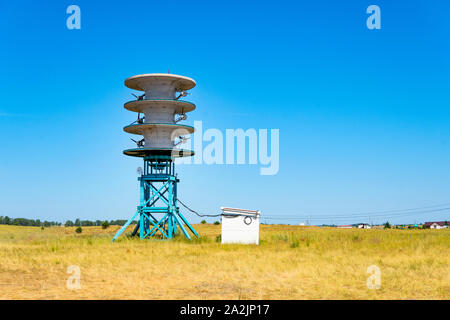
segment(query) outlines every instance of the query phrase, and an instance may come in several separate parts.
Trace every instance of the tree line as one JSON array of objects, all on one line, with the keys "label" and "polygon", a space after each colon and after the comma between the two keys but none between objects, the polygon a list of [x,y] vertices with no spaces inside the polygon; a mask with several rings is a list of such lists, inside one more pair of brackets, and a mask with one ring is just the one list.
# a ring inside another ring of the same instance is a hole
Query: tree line
[{"label": "tree line", "polygon": [[[6,225],[29,226],[45,227],[56,226],[60,226],[64,225],[64,226],[68,227],[77,226],[102,226],[106,222],[110,225],[117,225],[121,226],[125,224],[128,220],[109,220],[111,221],[99,220],[94,221],[77,219],[74,221],[68,220],[63,224],[61,222],[47,221],[42,221],[38,219],[15,218],[11,218],[7,216],[0,216],[0,225]],[[134,221],[132,224],[136,224],[138,222]]]},{"label": "tree line", "polygon": [[35,219],[17,218],[11,218],[7,216],[0,216],[0,224],[5,225],[9,225],[30,226],[42,226],[47,227],[54,226],[58,226],[62,225],[61,223],[52,221],[40,221],[39,219],[33,220]]}]

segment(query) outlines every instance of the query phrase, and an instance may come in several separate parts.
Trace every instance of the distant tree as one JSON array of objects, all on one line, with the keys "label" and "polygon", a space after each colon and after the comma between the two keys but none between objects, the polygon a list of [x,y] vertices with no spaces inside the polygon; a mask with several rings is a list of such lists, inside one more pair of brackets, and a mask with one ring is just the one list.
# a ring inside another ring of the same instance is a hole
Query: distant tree
[{"label": "distant tree", "polygon": [[219,225],[221,223],[219,221],[215,221],[214,224],[215,225]]},{"label": "distant tree", "polygon": [[71,220],[67,220],[65,223],[65,227],[72,227],[74,225],[72,221]]},{"label": "distant tree", "polygon": [[207,223],[206,220],[202,220],[201,223],[202,224],[206,224]]},{"label": "distant tree", "polygon": [[110,226],[109,225],[108,221],[104,221],[102,224],[102,229],[106,229]]},{"label": "distant tree", "polygon": [[77,227],[75,231],[77,232],[75,233],[81,233],[82,231],[82,227],[80,226],[78,227]]},{"label": "distant tree", "polygon": [[[108,223],[111,225],[117,225],[122,226],[128,221],[126,220],[112,220]],[[135,224],[138,222],[134,221],[130,224]]]},{"label": "distant tree", "polygon": [[76,219],[74,224],[76,225],[74,226],[81,226],[81,222],[80,219],[76,218],[78,219]]},{"label": "distant tree", "polygon": [[96,224],[92,221],[86,220],[82,220],[81,222],[81,226],[93,226]]},{"label": "distant tree", "polygon": [[386,222],[384,225],[384,229],[388,229],[392,227],[391,226],[389,222]]}]

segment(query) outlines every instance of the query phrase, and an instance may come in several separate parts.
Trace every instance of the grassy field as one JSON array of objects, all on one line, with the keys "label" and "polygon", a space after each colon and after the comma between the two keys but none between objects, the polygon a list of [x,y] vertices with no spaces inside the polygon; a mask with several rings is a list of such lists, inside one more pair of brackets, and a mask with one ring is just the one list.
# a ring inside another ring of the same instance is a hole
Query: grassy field
[{"label": "grassy field", "polygon": [[[216,241],[220,231],[220,225],[194,225],[202,237],[191,242],[178,238],[171,241],[145,241],[123,237],[111,244],[111,237],[119,227],[113,226],[103,231],[100,227],[83,227],[83,234],[75,234],[75,228],[53,227],[42,230],[36,227],[2,226],[0,228],[0,299],[7,299],[450,299],[450,230],[361,230],[272,225],[261,225],[261,242],[259,246],[233,245],[222,245]],[[81,290],[66,289],[67,268],[71,265],[78,265],[81,271]],[[366,272],[369,265],[377,265],[381,271],[381,289],[367,289],[366,281],[369,276]]]}]

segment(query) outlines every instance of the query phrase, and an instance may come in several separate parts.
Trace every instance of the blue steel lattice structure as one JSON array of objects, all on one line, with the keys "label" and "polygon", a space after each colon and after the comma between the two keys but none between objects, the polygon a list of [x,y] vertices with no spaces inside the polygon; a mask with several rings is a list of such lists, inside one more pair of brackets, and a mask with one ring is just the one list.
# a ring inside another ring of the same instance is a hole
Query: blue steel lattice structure
[{"label": "blue steel lattice structure", "polygon": [[[128,133],[144,135],[144,143],[138,144],[138,148],[124,150],[125,155],[136,157],[142,157],[144,161],[144,167],[143,171],[138,179],[140,183],[140,202],[135,213],[115,235],[113,241],[117,239],[137,218],[138,222],[132,233],[133,237],[138,234],[141,239],[149,238],[170,239],[179,233],[183,233],[186,238],[191,239],[189,231],[195,236],[200,236],[181,213],[177,204],[177,184],[179,180],[175,172],[175,158],[180,157],[192,156],[194,151],[175,148],[181,142],[175,143],[176,137],[185,142],[183,135],[191,134],[194,130],[191,126],[179,125],[175,119],[176,114],[182,115],[194,109],[195,105],[177,99],[181,96],[186,96],[185,91],[195,86],[195,81],[189,78],[170,74],[146,74],[128,78],[125,82],[126,86],[133,89],[145,91],[145,97],[132,102],[133,108],[129,108],[130,102],[124,105],[128,110],[145,114],[145,120],[139,119],[138,123],[123,128]],[[175,99],[175,92],[181,92],[179,97]]]},{"label": "blue steel lattice structure", "polygon": [[137,218],[139,218],[138,222],[132,234],[136,235],[138,231],[141,239],[158,236],[161,238],[171,239],[176,235],[179,228],[186,238],[191,239],[188,231],[186,227],[197,237],[199,237],[197,233],[180,211],[177,205],[177,184],[179,180],[175,174],[175,164],[171,156],[167,155],[157,155],[144,157],[144,172],[138,179],[140,182],[140,204],[137,208],[137,211],[119,231],[112,240],[116,240],[128,226]]}]

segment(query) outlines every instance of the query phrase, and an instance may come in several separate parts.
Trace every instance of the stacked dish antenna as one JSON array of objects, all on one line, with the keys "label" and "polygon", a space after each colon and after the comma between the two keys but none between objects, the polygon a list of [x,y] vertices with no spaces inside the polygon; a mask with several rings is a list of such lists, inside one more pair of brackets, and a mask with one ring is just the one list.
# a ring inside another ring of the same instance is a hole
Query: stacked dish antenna
[{"label": "stacked dish antenna", "polygon": [[138,232],[141,239],[153,237],[171,239],[180,231],[190,240],[189,230],[198,237],[197,233],[181,213],[177,205],[177,184],[179,180],[175,173],[175,158],[195,155],[193,151],[180,148],[194,131],[193,127],[178,123],[187,119],[186,113],[193,111],[196,106],[192,103],[182,100],[196,84],[193,79],[179,75],[169,74],[141,74],[125,79],[125,86],[131,89],[140,91],[140,94],[133,94],[137,99],[124,104],[125,109],[137,113],[137,120],[123,128],[125,132],[139,136],[137,139],[132,139],[136,147],[122,151],[125,155],[144,158],[144,167],[138,171],[140,186],[140,202],[136,212],[118,232],[114,237],[113,241],[118,238],[129,225],[138,218],[137,224],[132,233],[134,237]]}]

